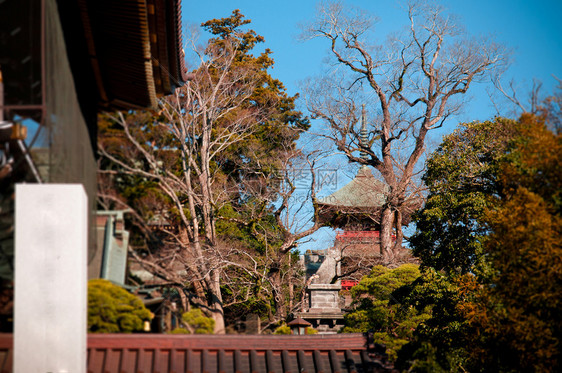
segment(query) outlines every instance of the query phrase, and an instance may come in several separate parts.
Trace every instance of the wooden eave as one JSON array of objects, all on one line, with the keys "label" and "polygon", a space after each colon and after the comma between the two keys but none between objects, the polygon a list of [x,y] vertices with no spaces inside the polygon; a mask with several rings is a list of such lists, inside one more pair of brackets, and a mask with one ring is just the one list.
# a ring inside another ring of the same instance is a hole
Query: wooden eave
[{"label": "wooden eave", "polygon": [[156,108],[158,97],[171,93],[186,81],[186,75],[183,52],[181,46],[181,6],[179,0],[166,1],[162,0],[79,0],[80,13],[90,61],[99,94],[99,106],[105,110],[114,109]]},{"label": "wooden eave", "polygon": [[366,207],[362,208],[358,207],[340,206],[329,204],[323,204],[319,203],[317,206],[318,210],[318,219],[324,224],[337,228],[347,228],[358,225],[365,226],[370,226],[374,229],[378,229],[380,224],[379,217],[381,211],[381,207]]}]

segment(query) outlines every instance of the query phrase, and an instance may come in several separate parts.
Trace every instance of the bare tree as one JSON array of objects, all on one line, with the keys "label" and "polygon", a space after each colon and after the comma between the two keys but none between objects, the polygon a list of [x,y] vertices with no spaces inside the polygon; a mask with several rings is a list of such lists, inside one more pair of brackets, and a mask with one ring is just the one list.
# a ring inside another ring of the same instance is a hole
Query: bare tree
[{"label": "bare tree", "polygon": [[[202,26],[213,34],[205,50],[198,49],[193,41],[192,50],[199,59],[199,66],[191,75],[191,80],[173,95],[162,99],[157,113],[136,112],[108,114],[110,125],[104,119],[101,126],[103,134],[99,143],[99,151],[107,167],[101,167],[101,180],[112,182],[125,179],[125,188],[116,188],[129,194],[142,194],[142,198],[123,201],[123,195],[115,193],[111,184],[100,186],[102,205],[126,206],[129,201],[137,210],[132,215],[143,227],[142,231],[147,239],[141,248],[132,252],[133,258],[158,279],[160,284],[177,289],[185,310],[191,304],[204,310],[215,319],[215,333],[225,332],[225,306],[232,315],[238,305],[242,309],[256,302],[270,309],[270,320],[275,321],[287,315],[286,285],[299,282],[292,252],[297,240],[315,227],[300,232],[281,225],[287,203],[279,201],[291,198],[292,191],[285,191],[286,179],[283,171],[299,152],[295,143],[301,132],[308,128],[308,119],[294,108],[295,97],[288,96],[281,82],[271,77],[266,70],[273,65],[269,49],[255,57],[251,53],[253,47],[264,39],[252,30],[240,30],[248,22],[236,9],[230,17],[206,22]],[[113,126],[119,127],[112,138]],[[271,313],[271,302],[276,311]]]},{"label": "bare tree", "polygon": [[[499,74],[493,77],[492,82],[496,90],[515,108],[511,114],[527,112],[537,114],[540,109],[540,104],[541,100],[540,95],[543,83],[533,78],[532,86],[529,91],[527,99],[522,99],[520,96],[521,93],[514,79],[510,80],[507,87],[502,83],[502,74]],[[502,114],[499,108],[491,94],[490,96],[496,107],[497,116]]]},{"label": "bare tree", "polygon": [[[502,83],[502,75],[498,74],[492,79],[495,89],[511,104],[512,110],[508,111],[507,115],[516,116],[526,113],[530,113],[542,117],[553,132],[560,133],[562,130],[562,80],[553,75],[558,84],[550,95],[545,96],[542,91],[543,85],[541,81],[533,79],[531,88],[526,89],[519,86],[512,78],[506,86]],[[494,95],[490,93],[491,98],[494,103],[498,115],[505,115],[500,108],[500,106],[493,97]]]},{"label": "bare tree", "polygon": [[254,238],[261,242],[265,252],[260,259],[263,263],[257,263],[258,258],[253,258],[252,271],[256,283],[267,284],[263,288],[264,292],[269,292],[274,305],[275,314],[269,314],[269,324],[285,320],[289,313],[301,308],[295,289],[304,286],[304,274],[296,260],[295,250],[302,239],[308,237],[322,227],[316,207],[317,172],[316,163],[319,152],[303,155],[299,149],[287,149],[287,151],[278,153],[281,167],[275,175],[277,182],[271,183],[275,188],[267,187],[249,177],[245,182],[244,187],[257,201],[251,210],[245,209],[247,214],[245,220],[233,219],[239,224],[249,227]]},{"label": "bare tree", "polygon": [[217,239],[215,211],[221,203],[229,198],[227,185],[216,185],[223,182],[212,165],[217,155],[251,135],[260,123],[268,114],[267,109],[260,109],[246,105],[247,100],[254,92],[258,83],[256,70],[249,64],[241,64],[236,62],[239,39],[226,40],[219,44],[210,44],[204,52],[199,52],[200,65],[189,82],[172,95],[160,101],[160,116],[141,125],[122,113],[115,114],[112,119],[121,126],[131,152],[118,157],[100,143],[100,154],[120,167],[120,172],[143,177],[157,182],[158,188],[169,200],[172,205],[179,229],[167,231],[168,235],[175,241],[175,249],[166,256],[168,263],[150,263],[154,270],[174,284],[185,283],[186,279],[176,274],[177,265],[171,263],[179,263],[189,275],[189,280],[194,286],[199,305],[207,309],[215,320],[215,332],[224,332],[224,314],[221,290],[221,269],[230,263],[228,253]]},{"label": "bare tree", "polygon": [[[379,219],[381,224],[381,254],[390,259],[402,244],[401,222],[406,210],[416,205],[413,191],[419,190],[412,181],[415,173],[419,171],[419,162],[423,153],[429,131],[442,127],[447,119],[462,107],[461,96],[467,92],[472,84],[484,78],[487,73],[506,63],[505,49],[491,41],[470,39],[455,25],[453,17],[446,16],[441,8],[422,4],[411,4],[406,8],[409,24],[406,31],[390,39],[387,45],[377,45],[373,36],[375,20],[361,10],[344,7],[340,1],[320,4],[315,20],[305,27],[303,39],[321,38],[327,40],[330,46],[331,68],[327,75],[308,84],[305,95],[308,110],[326,125],[326,132],[321,135],[330,139],[336,148],[346,156],[349,161],[372,167],[377,170],[389,188]],[[358,123],[361,103],[367,104],[368,124],[368,141],[361,141]],[[392,238],[393,228],[398,236],[394,244]],[[368,155],[360,157],[359,151]]]},{"label": "bare tree", "polygon": [[[280,267],[285,264],[292,250],[296,249],[299,241],[311,235],[322,227],[318,214],[316,192],[317,186],[316,163],[314,159],[319,153],[314,152],[305,157],[300,158],[301,162],[295,162],[296,157],[289,159],[285,167],[285,175],[279,195],[278,207],[274,211],[275,222],[279,228],[280,244],[276,251],[276,265]],[[282,290],[285,284],[282,271],[272,272],[271,281],[276,300],[280,299],[287,293]],[[294,311],[300,308],[298,304],[290,303],[294,300],[290,299],[289,304],[285,302],[279,302],[279,314],[286,316],[289,311]],[[302,177],[299,172],[295,173],[294,170],[305,171],[309,184],[299,191],[305,195],[296,196],[298,178]],[[304,211],[307,207],[311,210],[307,213]],[[303,280],[305,279],[299,272],[299,277]],[[290,294],[294,294],[291,288]]]}]

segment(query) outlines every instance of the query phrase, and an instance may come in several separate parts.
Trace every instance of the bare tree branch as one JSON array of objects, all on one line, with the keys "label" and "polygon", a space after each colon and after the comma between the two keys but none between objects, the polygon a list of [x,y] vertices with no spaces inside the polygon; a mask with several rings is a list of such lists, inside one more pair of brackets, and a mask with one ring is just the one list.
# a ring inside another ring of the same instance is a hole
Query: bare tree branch
[{"label": "bare tree branch", "polygon": [[[456,24],[454,18],[446,14],[442,8],[421,4],[411,4],[407,7],[408,33],[391,38],[388,45],[373,45],[375,20],[364,12],[344,7],[340,1],[320,4],[315,19],[304,28],[303,39],[319,38],[327,40],[335,64],[327,79],[318,79],[305,87],[305,97],[308,110],[325,124],[326,132],[321,135],[333,142],[336,149],[344,154],[349,161],[372,167],[377,170],[389,188],[386,204],[381,213],[382,248],[386,255],[391,256],[391,251],[400,249],[401,242],[392,243],[392,230],[397,228],[401,237],[401,226],[394,221],[406,213],[406,202],[411,207],[410,187],[425,149],[426,139],[429,131],[442,127],[448,118],[462,107],[459,98],[468,91],[471,85],[484,79],[486,75],[502,66],[507,60],[507,50],[491,41],[477,40],[468,38]],[[369,122],[368,148],[360,143],[358,133],[358,109],[364,101],[372,118]],[[409,149],[409,155],[403,152],[398,163],[396,155],[396,148]],[[358,157],[360,151],[366,152],[368,158]],[[367,81],[368,85],[356,85],[357,81]]]}]

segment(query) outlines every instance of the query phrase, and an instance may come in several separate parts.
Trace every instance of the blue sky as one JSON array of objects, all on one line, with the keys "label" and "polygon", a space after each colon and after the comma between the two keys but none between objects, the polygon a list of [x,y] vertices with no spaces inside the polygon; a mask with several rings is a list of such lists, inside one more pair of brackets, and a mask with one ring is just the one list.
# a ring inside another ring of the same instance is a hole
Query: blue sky
[{"label": "blue sky", "polygon": [[[550,92],[556,83],[552,75],[562,78],[562,0],[537,0],[533,1],[513,0],[450,0],[443,3],[451,13],[457,15],[464,26],[473,35],[490,35],[513,50],[513,62],[505,77],[514,78],[522,88],[531,84],[533,77],[543,81],[544,93]],[[300,32],[299,25],[306,22],[313,17],[317,2],[310,0],[261,1],[243,0],[213,0],[204,2],[183,1],[183,17],[186,24],[198,25],[209,19],[227,17],[235,9],[239,9],[247,18],[252,20],[251,27],[266,39],[264,46],[272,50],[275,63],[272,75],[281,80],[291,95],[298,92],[299,82],[321,70],[328,45],[322,40],[303,42],[296,40]],[[403,25],[406,18],[397,1],[369,0],[356,0],[346,2],[362,8],[379,17],[377,28],[383,35],[397,29],[396,25]],[[488,119],[495,114],[493,107],[489,105],[484,87],[474,87],[471,100],[464,115],[457,120]],[[457,123],[450,123],[450,129],[454,128]]]},{"label": "blue sky", "polygon": [[[543,81],[543,94],[551,93],[556,83],[552,75],[562,78],[562,23],[559,19],[562,15],[562,0],[537,0],[533,1],[511,0],[450,0],[440,2],[454,15],[470,34],[477,36],[489,36],[513,50],[512,63],[504,77],[516,81],[522,92],[527,92],[534,78]],[[291,95],[299,92],[299,82],[320,72],[327,53],[328,44],[322,40],[298,42],[299,26],[313,18],[317,1],[307,0],[264,1],[238,0],[212,0],[205,2],[183,1],[183,16],[185,25],[198,25],[209,19],[228,17],[234,9],[239,9],[247,18],[252,20],[250,27],[265,38],[264,46],[272,50],[275,64],[271,74],[282,81]],[[369,0],[351,0],[346,3],[365,9],[379,18],[376,28],[383,39],[389,32],[398,31],[408,21],[397,1]],[[455,118],[451,118],[443,131],[435,136],[434,141],[440,143],[440,136],[452,131],[459,122],[491,119],[496,113],[487,95],[485,85],[472,87],[464,112]],[[306,244],[302,248],[326,248],[333,240],[333,234],[322,232],[312,238],[317,241]],[[338,173],[338,184],[344,185],[354,173],[349,171],[342,176]]]}]

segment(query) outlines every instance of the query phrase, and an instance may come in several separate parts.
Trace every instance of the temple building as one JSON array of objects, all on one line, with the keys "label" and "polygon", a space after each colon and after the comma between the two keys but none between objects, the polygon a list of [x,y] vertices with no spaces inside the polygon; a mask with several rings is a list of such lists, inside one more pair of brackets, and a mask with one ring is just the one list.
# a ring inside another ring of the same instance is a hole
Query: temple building
[{"label": "temple building", "polygon": [[323,223],[331,226],[339,230],[333,246],[339,251],[342,256],[367,256],[371,257],[380,255],[380,244],[379,240],[380,226],[379,216],[381,208],[385,202],[387,191],[387,186],[375,178],[367,166],[361,166],[354,179],[349,183],[329,196],[319,199],[319,216]]},{"label": "temple building", "polygon": [[[322,333],[336,333],[343,325],[343,310],[351,304],[351,297],[345,292],[358,283],[361,278],[369,273],[374,265],[383,263],[380,242],[381,223],[380,222],[381,210],[385,203],[389,190],[386,184],[375,178],[368,166],[362,165],[353,179],[340,189],[325,197],[318,199],[317,205],[319,218],[324,224],[337,230],[333,247],[323,250],[315,250],[306,254],[304,260],[307,271],[309,284],[307,290],[308,303],[303,311],[296,315],[309,322]],[[362,147],[367,147],[367,133],[365,119],[365,112],[363,107],[360,137]],[[402,226],[410,223],[410,214],[403,214]],[[367,160],[367,154],[361,151],[361,157]],[[405,253],[405,257],[409,257],[409,253]]]},{"label": "temple building", "polygon": [[309,322],[321,333],[336,333],[343,325],[343,310],[350,304],[350,298],[341,294],[342,287],[347,290],[358,283],[359,279],[370,271],[372,266],[381,262],[380,247],[380,222],[376,219],[381,215],[377,213],[385,202],[386,185],[376,179],[366,166],[362,166],[352,181],[332,194],[318,200],[319,217],[325,224],[339,229],[332,248],[321,250],[316,250],[304,256],[307,270],[311,275],[307,289],[307,308],[296,315]]}]

